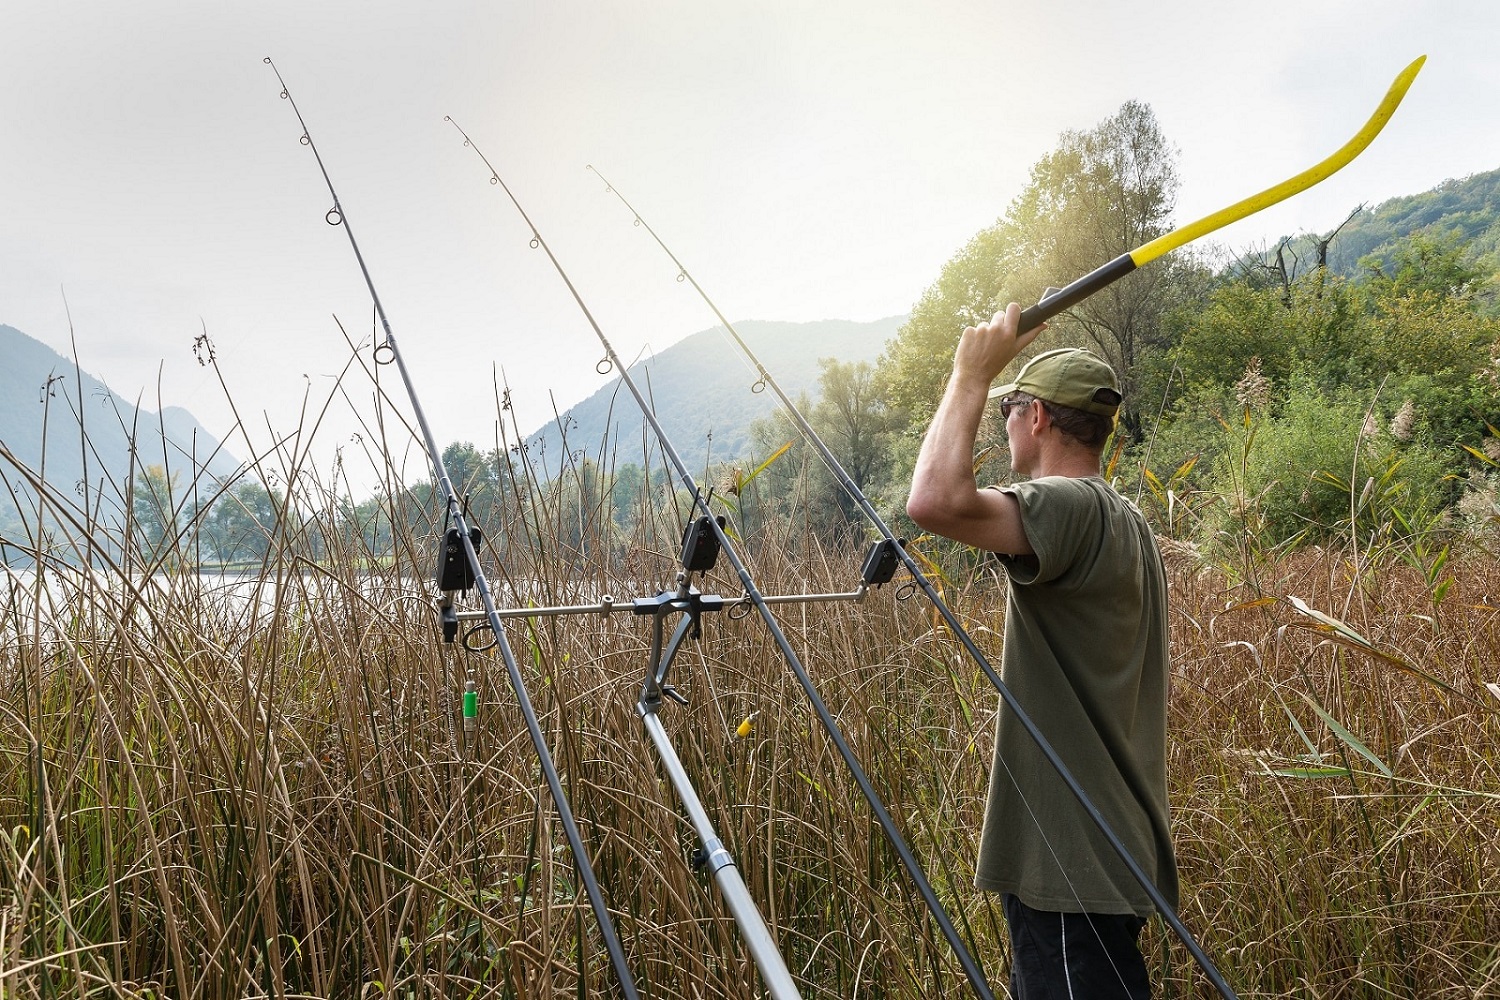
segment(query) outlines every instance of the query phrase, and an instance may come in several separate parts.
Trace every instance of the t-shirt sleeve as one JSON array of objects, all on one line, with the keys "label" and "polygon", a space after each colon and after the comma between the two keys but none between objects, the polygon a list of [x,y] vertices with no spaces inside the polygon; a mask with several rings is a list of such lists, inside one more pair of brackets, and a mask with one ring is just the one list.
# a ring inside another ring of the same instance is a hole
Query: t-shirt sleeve
[{"label": "t-shirt sleeve", "polygon": [[1024,529],[1035,554],[1032,558],[996,554],[1012,581],[1019,585],[1055,582],[1065,575],[1096,542],[1100,529],[1100,511],[1086,484],[1062,477],[1051,477],[998,487],[1015,497],[1019,504]]}]

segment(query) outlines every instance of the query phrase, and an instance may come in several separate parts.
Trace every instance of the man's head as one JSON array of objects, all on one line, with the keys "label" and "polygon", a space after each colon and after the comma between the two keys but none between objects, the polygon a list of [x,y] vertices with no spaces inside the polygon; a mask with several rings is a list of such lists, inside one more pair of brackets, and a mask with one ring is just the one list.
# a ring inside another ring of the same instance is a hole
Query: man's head
[{"label": "man's head", "polygon": [[1061,348],[1042,353],[1025,364],[1012,382],[993,388],[989,394],[990,398],[1013,399],[1038,399],[1047,404],[1054,423],[1062,432],[1093,448],[1101,448],[1111,430],[1122,399],[1115,372],[1106,362],[1087,350],[1076,348]]},{"label": "man's head", "polygon": [[1059,348],[1039,354],[1024,365],[1013,382],[992,389],[989,393],[990,398],[1003,398],[1019,391],[1048,402],[1111,418],[1117,413],[1122,398],[1115,372],[1109,365],[1090,351],[1079,348]]}]

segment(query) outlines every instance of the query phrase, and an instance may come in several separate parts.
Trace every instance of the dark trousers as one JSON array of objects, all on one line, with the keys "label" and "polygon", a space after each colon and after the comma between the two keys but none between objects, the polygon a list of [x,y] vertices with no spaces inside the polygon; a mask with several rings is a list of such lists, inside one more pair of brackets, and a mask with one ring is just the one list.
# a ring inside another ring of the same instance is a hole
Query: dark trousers
[{"label": "dark trousers", "polygon": [[1151,993],[1149,977],[1136,940],[1146,920],[1134,915],[1063,913],[1032,909],[1007,892],[1002,898],[1014,955],[1009,988],[1014,1000],[1149,1000]]}]

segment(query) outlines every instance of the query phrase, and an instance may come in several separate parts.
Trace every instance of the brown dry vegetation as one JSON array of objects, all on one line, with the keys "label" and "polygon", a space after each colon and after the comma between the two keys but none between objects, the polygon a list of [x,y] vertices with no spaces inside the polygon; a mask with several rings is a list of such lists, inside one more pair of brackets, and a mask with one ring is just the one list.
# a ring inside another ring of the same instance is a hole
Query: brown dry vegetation
[{"label": "brown dry vegetation", "polygon": [[[48,500],[44,571],[6,576],[0,605],[0,997],[534,997],[620,994],[500,658],[438,643],[429,584],[432,538],[403,536],[380,553],[340,530],[337,496],[314,486],[288,498],[305,516],[279,520],[261,571],[233,585],[181,571],[189,553],[125,554],[92,574],[78,572],[94,523],[63,520],[64,501]],[[1340,549],[1268,555],[1247,545],[1221,565],[1174,555],[1171,786],[1184,890],[1181,915],[1242,997],[1461,997],[1500,995],[1500,789],[1496,760],[1500,571],[1481,548],[1438,568],[1455,583],[1436,589],[1433,563]],[[721,612],[678,660],[671,679],[691,700],[660,716],[806,998],[968,996],[964,975],[761,620]],[[755,999],[760,981],[713,883],[688,863],[697,845],[635,713],[651,645],[647,622],[625,613],[509,622],[507,633],[643,997]],[[899,601],[889,586],[860,602],[786,606],[777,618],[976,958],[1001,994],[1008,962],[999,907],[970,884],[998,695],[921,597]],[[513,482],[534,546],[488,566],[501,598],[556,606],[646,596],[671,582],[677,528],[670,517],[644,517],[623,558],[578,561],[577,551],[621,552],[614,544],[579,545],[594,520]],[[822,551],[767,516],[742,548],[763,593],[849,590],[857,576],[857,552]],[[957,558],[943,590],[982,647],[998,654],[1001,593],[989,573]],[[1208,982],[1157,920],[1146,941],[1162,996],[1210,996]],[[458,705],[471,670],[482,696],[477,731],[464,732]],[[737,596],[740,587],[722,563],[702,589]],[[282,481],[302,482],[300,457]],[[754,712],[751,738],[735,731]]]}]

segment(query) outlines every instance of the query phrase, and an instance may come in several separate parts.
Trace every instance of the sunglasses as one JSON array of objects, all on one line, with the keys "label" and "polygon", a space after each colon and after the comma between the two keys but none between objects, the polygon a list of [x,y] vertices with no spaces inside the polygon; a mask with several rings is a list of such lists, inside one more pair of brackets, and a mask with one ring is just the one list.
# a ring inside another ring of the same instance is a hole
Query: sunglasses
[{"label": "sunglasses", "polygon": [[1028,399],[1005,398],[999,401],[999,407],[1003,420],[1007,420],[1014,409],[1026,406],[1034,400]]}]

